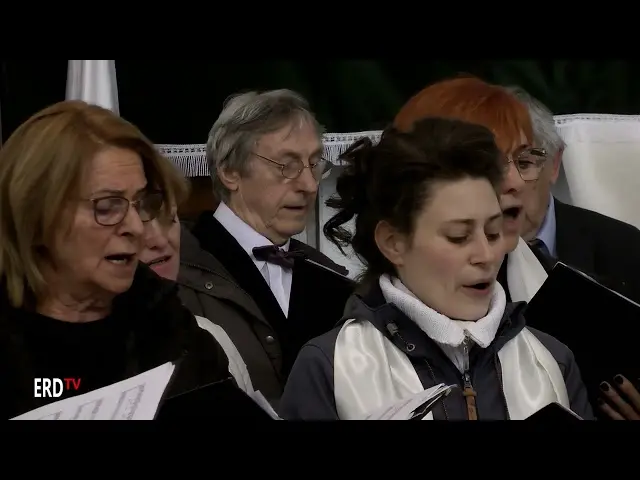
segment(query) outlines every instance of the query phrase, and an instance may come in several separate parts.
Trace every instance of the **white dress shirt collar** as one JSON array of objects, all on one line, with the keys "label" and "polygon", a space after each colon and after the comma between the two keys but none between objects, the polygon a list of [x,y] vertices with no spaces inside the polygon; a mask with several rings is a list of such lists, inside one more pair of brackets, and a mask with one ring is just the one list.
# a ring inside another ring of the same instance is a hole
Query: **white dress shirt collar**
[{"label": "white dress shirt collar", "polygon": [[[256,247],[268,246],[275,245],[271,241],[256,231],[244,221],[223,202],[220,203],[214,214],[214,216],[236,240],[257,265],[260,270],[265,262],[257,260],[254,256],[252,250]],[[280,247],[287,252],[289,250],[290,240]]]}]

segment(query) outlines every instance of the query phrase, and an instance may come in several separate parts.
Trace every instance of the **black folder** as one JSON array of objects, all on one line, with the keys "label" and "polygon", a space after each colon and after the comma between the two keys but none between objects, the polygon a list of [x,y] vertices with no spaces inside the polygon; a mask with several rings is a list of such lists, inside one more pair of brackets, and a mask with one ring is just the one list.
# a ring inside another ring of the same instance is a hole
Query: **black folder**
[{"label": "black folder", "polygon": [[[341,298],[350,296],[357,285],[355,281],[344,275],[332,269],[307,258],[295,264],[297,268],[302,270],[304,276],[314,278],[318,285],[332,290],[332,293],[338,293]],[[330,298],[329,292],[323,292],[322,294]],[[344,268],[343,269],[348,275],[348,270]]]},{"label": "black folder", "polygon": [[544,407],[525,419],[525,421],[548,422],[567,422],[580,421],[583,419],[577,415],[556,402],[553,402]]},{"label": "black folder", "polygon": [[342,318],[347,301],[354,292],[357,285],[355,281],[325,266],[308,259],[296,261],[295,268],[293,273],[294,277],[291,294],[291,299],[304,292],[304,297],[310,298],[309,292],[315,292],[318,300],[302,306],[305,312],[306,321],[302,325],[296,326],[301,330],[297,330],[298,337],[291,339],[296,349],[301,348],[304,343],[332,329]]},{"label": "black folder", "polygon": [[247,420],[251,421],[268,420],[273,420],[271,416],[266,412],[242,390],[238,388],[233,379],[229,379],[217,382],[171,397],[164,399],[156,416],[156,420],[204,419],[227,420]]},{"label": "black folder", "polygon": [[[573,352],[589,394],[591,404],[595,407],[600,392],[599,385],[603,380],[611,383],[616,374],[623,374],[634,384],[640,376],[640,358],[638,354],[638,340],[640,336],[640,305],[601,284],[578,270],[559,262],[555,266],[542,286],[526,307],[524,314],[528,325],[551,335],[569,347]],[[600,413],[594,408],[595,413]]]}]

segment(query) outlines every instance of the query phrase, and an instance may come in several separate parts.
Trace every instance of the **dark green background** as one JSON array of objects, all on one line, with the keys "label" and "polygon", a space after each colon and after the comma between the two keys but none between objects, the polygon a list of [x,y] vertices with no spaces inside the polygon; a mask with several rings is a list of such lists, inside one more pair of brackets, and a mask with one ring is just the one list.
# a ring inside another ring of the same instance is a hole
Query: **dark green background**
[{"label": "dark green background", "polygon": [[[346,60],[307,63],[284,61],[219,62],[169,59],[144,61],[116,60],[121,115],[136,124],[156,143],[204,143],[209,129],[227,96],[238,91],[253,89],[289,88],[297,90],[307,96],[322,123],[332,132],[347,132],[383,128],[407,98],[431,82],[460,73],[470,73],[499,84],[518,84],[543,101],[557,114],[586,113],[640,114],[640,63],[623,60],[596,61],[532,60],[405,61]],[[0,74],[0,103],[3,134],[4,139],[23,121],[38,110],[50,104],[64,99],[67,60],[38,60],[24,61],[2,60]]]}]

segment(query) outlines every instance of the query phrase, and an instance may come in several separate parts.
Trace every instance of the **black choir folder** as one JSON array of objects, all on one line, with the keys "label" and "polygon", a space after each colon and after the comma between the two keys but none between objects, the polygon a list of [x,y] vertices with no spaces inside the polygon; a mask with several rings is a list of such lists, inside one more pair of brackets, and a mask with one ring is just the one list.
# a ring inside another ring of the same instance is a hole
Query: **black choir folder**
[{"label": "black choir folder", "polygon": [[229,379],[217,382],[166,399],[162,402],[155,420],[210,419],[221,420],[247,420],[251,421],[274,420],[270,415],[241,389],[237,387],[233,379]]},{"label": "black choir folder", "polygon": [[[322,287],[322,297],[328,300],[336,299],[339,302],[346,302],[346,299],[350,297],[356,286],[356,282],[347,276],[348,270],[343,267],[345,274],[340,273],[316,262],[308,258],[303,261],[296,263],[296,267],[301,272],[300,276],[304,278],[313,278],[313,281],[317,284],[317,288]],[[341,308],[345,305],[341,304]]]},{"label": "black choir folder", "polygon": [[553,336],[571,349],[574,355],[589,393],[591,404],[595,407],[599,392],[599,385],[602,381],[613,382],[613,377],[618,374],[624,375],[634,383],[640,376],[640,359],[638,355],[638,340],[640,336],[640,305],[616,292],[602,285],[583,273],[562,263],[558,262],[540,289],[528,304],[524,312],[527,324]]},{"label": "black choir folder", "polygon": [[570,410],[561,405],[556,402],[552,402],[525,419],[525,421],[548,422],[564,422],[581,421],[583,419]]}]

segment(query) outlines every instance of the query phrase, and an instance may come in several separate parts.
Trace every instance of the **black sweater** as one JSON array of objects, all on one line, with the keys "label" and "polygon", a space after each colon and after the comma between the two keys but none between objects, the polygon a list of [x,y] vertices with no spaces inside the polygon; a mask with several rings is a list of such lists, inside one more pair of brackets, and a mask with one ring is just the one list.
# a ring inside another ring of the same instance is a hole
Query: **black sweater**
[{"label": "black sweater", "polygon": [[[199,328],[194,317],[181,303],[177,296],[175,284],[160,278],[144,266],[139,266],[131,289],[115,299],[111,315],[101,320],[87,323],[69,323],[50,318],[22,309],[14,309],[9,305],[3,290],[0,300],[0,415],[7,419],[68,396],[85,393],[125,379],[170,361],[182,359],[179,370],[172,382],[168,394],[173,395],[229,377],[227,356],[210,333]],[[81,379],[78,390],[67,391],[59,398],[35,398],[34,393],[34,379],[40,377],[67,378]]]}]

